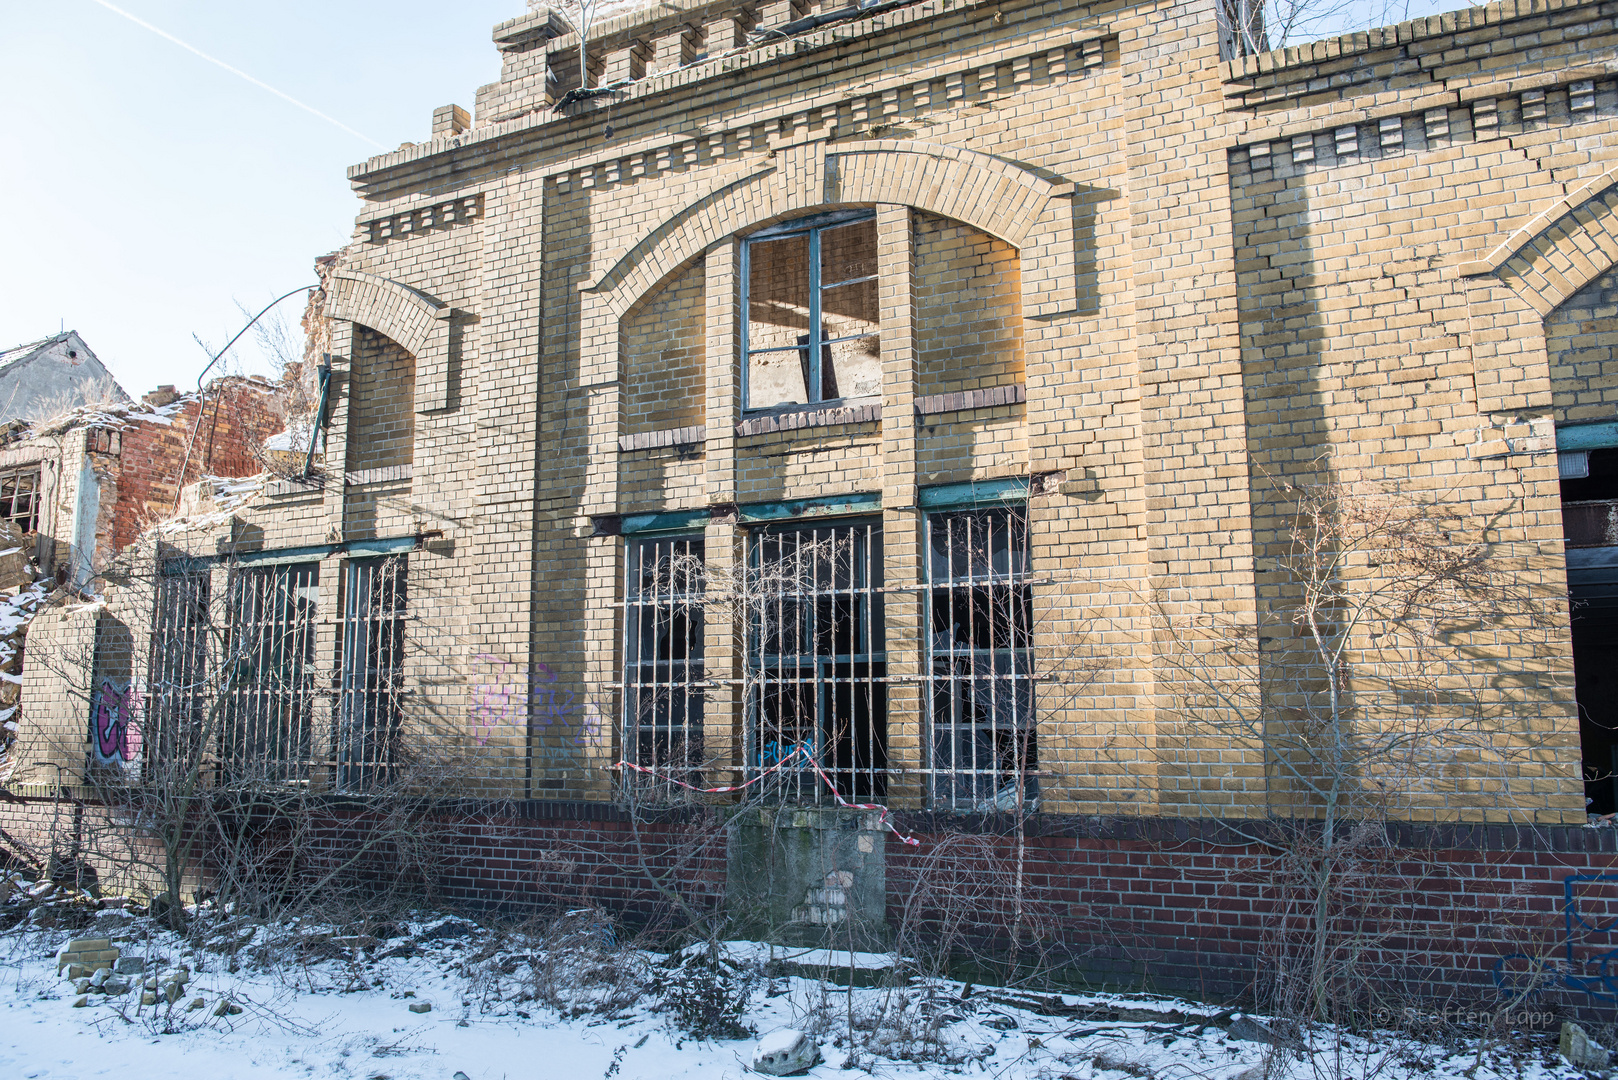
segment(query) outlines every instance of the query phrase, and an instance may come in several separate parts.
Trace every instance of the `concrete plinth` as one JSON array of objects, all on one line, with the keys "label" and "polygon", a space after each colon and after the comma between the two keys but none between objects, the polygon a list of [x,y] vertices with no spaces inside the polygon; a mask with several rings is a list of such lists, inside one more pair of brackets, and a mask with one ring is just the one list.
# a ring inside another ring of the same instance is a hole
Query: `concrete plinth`
[{"label": "concrete plinth", "polygon": [[741,814],[731,823],[727,856],[727,906],[741,933],[794,946],[878,949],[886,948],[884,836],[876,813],[835,809],[765,809]]}]

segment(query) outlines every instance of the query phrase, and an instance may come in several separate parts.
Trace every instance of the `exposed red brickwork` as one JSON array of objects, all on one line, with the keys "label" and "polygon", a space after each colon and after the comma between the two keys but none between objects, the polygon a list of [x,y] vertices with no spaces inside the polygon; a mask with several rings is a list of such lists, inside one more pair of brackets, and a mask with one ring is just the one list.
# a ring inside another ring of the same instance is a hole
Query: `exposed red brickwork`
[{"label": "exposed red brickwork", "polygon": [[[207,474],[228,477],[252,476],[262,469],[254,454],[266,438],[282,430],[285,422],[271,407],[272,386],[259,380],[222,379],[209,386],[202,402],[200,424],[195,400],[178,409],[169,425],[147,422],[133,423],[123,431],[112,542],[114,553],[134,542],[150,522],[169,513],[175,508],[182,464],[185,471],[184,482],[191,483]],[[187,445],[194,439],[190,459],[186,461]]]}]

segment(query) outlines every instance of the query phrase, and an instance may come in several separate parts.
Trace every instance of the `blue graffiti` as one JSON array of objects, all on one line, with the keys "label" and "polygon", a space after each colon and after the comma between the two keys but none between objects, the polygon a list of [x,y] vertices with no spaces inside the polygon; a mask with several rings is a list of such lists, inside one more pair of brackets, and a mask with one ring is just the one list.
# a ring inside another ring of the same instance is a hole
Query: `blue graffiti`
[{"label": "blue graffiti", "polygon": [[807,763],[813,759],[814,749],[810,743],[806,742],[795,743],[772,740],[762,744],[757,756],[756,765],[760,768],[765,768],[783,761],[801,750],[800,759],[804,763],[797,767],[807,769]]},{"label": "blue graffiti", "polygon": [[[1612,936],[1618,929],[1618,918],[1604,924],[1598,919],[1592,924],[1579,909],[1576,886],[1582,883],[1618,883],[1618,874],[1570,874],[1563,878],[1564,896],[1563,908],[1564,924],[1563,958],[1552,967],[1527,954],[1515,953],[1503,956],[1495,963],[1492,973],[1495,984],[1504,993],[1532,997],[1543,990],[1560,987],[1583,993],[1598,1001],[1618,1003],[1618,971],[1612,968],[1618,948],[1609,948],[1580,959],[1576,954],[1576,946],[1590,947],[1592,936],[1602,939],[1601,944],[1612,945]],[[1514,970],[1511,965],[1515,960],[1527,971]]]}]

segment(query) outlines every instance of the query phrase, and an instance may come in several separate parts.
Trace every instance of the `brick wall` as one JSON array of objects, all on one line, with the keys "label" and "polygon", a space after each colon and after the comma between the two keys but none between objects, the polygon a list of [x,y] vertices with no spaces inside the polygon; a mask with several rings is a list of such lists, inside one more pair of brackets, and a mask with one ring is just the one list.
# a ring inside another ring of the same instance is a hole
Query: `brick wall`
[{"label": "brick wall", "polygon": [[[1030,823],[1024,862],[1025,949],[1058,975],[1097,987],[1182,993],[1217,1001],[1250,1001],[1286,940],[1281,934],[1307,926],[1280,855],[1246,835],[1215,822],[1133,817],[1041,815]],[[1525,956],[1547,961],[1552,977],[1526,1007],[1606,1021],[1611,1008],[1578,982],[1605,993],[1598,977],[1618,908],[1618,830],[1411,826],[1391,831],[1389,847],[1369,852],[1359,884],[1345,890],[1345,910],[1376,991],[1393,999],[1489,1006]],[[351,887],[366,880],[454,906],[511,912],[550,911],[598,903],[633,928],[666,929],[682,925],[683,914],[646,879],[642,858],[698,911],[723,903],[724,837],[703,814],[633,826],[620,811],[597,803],[518,802],[468,816],[449,813],[419,826],[428,865],[402,864],[388,847],[344,881]],[[894,825],[921,842],[912,848],[890,835],[886,853],[887,922],[913,948],[937,947],[947,930],[956,962],[1002,954],[1014,916],[1015,839],[1010,818],[900,814]],[[96,809],[43,798],[0,802],[0,844],[34,853],[69,847],[76,813],[90,850],[108,837],[95,827]],[[361,814],[337,811],[310,843],[309,866],[345,860],[371,826]],[[1569,894],[1577,916],[1570,935],[1562,912]],[[272,828],[257,837],[269,849],[279,843]],[[114,864],[100,860],[101,877],[111,883]],[[1567,878],[1604,873],[1614,880],[1580,881]]]},{"label": "brick wall", "polygon": [[127,548],[152,522],[174,511],[182,467],[188,484],[208,475],[235,477],[253,476],[263,468],[256,454],[266,438],[284,429],[284,419],[271,407],[272,386],[258,381],[227,379],[210,384],[200,406],[192,401],[177,410],[167,424],[141,419],[120,432],[121,448],[114,476],[117,487],[111,534],[113,554]]},{"label": "brick wall", "polygon": [[1606,273],[1584,286],[1546,319],[1546,345],[1549,359],[1553,410],[1559,423],[1610,419],[1618,410],[1618,371],[1611,363],[1614,347],[1618,345],[1618,273]]},{"label": "brick wall", "polygon": [[625,430],[630,433],[701,425],[704,421],[706,346],[704,298],[704,263],[699,260],[677,276],[626,320],[624,339],[626,373]]},{"label": "brick wall", "polygon": [[915,238],[917,327],[920,343],[916,392],[919,396],[1019,383],[1023,378],[1023,331],[1020,300],[1021,282],[1017,252],[1008,243],[962,224],[924,213],[915,215]]},{"label": "brick wall", "polygon": [[375,332],[357,327],[354,335],[355,361],[349,393],[348,449],[345,467],[350,472],[411,464],[413,460],[415,405],[415,358],[396,343]]},{"label": "brick wall", "polygon": [[[1214,634],[1189,655],[1158,618],[1223,629],[1286,619],[1291,598],[1273,577],[1290,525],[1277,479],[1374,483],[1481,511],[1458,535],[1492,545],[1510,582],[1556,603],[1566,588],[1553,422],[1603,415],[1606,377],[1582,371],[1607,348],[1603,292],[1617,256],[1617,84],[1590,66],[1618,41],[1618,18],[1607,3],[1522,0],[1258,58],[1222,62],[1210,4],[1166,1],[1122,7],[1021,0],[996,5],[920,3],[638,78],[607,99],[550,107],[543,34],[507,52],[508,78],[481,94],[478,124],[356,165],[357,232],[329,274],[335,370],[327,489],[274,495],[245,514],[269,548],[430,535],[409,566],[419,656],[411,678],[413,723],[470,756],[488,793],[608,802],[619,700],[624,515],[695,509],[714,559],[732,558],[749,527],[735,505],[855,494],[878,499],[887,541],[889,665],[916,677],[928,658],[917,611],[923,488],[967,479],[1027,479],[1044,679],[1036,692],[1051,889],[1093,874],[1120,896],[1106,916],[1170,952],[1176,980],[1237,950],[1265,921],[1235,883],[1193,920],[1202,878],[1167,840],[1064,834],[1079,813],[1199,830],[1193,819],[1263,817],[1283,786],[1263,745],[1210,735],[1189,724],[1175,680],[1189,663],[1244,702],[1275,688],[1276,662],[1224,651]],[[873,207],[881,278],[882,402],[751,414],[741,400],[741,245],[758,230],[832,208]],[[1486,778],[1463,759],[1433,770],[1407,813],[1429,820],[1583,822],[1567,624],[1556,618],[1462,630],[1442,685],[1488,707],[1502,753]],[[926,724],[916,683],[897,681],[889,716],[895,806],[924,805]],[[1517,853],[1456,841],[1457,881],[1529,880]],[[524,700],[542,670],[550,700],[570,702],[572,726],[533,726],[520,705],[491,723],[489,700]],[[680,31],[654,10],[614,24],[602,57]],[[340,552],[321,568],[321,656],[336,664]],[[737,697],[710,702],[705,746],[734,748],[747,716]],[[1607,851],[1580,855],[1574,829],[1527,889],[1551,889],[1558,866],[1607,868]],[[917,401],[1021,380],[1024,400]],[[416,475],[335,483],[337,475],[406,462]],[[712,626],[711,656],[735,675],[735,644]],[[676,445],[635,438],[674,424],[703,428]],[[1179,946],[1167,928],[1184,919],[1211,945]],[[416,374],[443,397],[405,392]]]}]

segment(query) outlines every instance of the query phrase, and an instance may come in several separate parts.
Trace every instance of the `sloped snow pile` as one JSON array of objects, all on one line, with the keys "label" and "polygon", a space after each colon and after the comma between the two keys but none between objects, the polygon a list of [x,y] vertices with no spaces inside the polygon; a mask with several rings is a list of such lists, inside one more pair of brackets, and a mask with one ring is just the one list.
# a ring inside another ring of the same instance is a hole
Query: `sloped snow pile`
[{"label": "sloped snow pile", "polygon": [[95,427],[121,430],[137,423],[148,423],[168,427],[180,412],[197,400],[198,394],[193,392],[180,395],[166,405],[153,405],[144,401],[93,404],[80,406],[34,425],[32,434],[39,436],[54,436],[76,428]]},{"label": "sloped snow pile", "polygon": [[[502,1077],[739,1078],[748,1072],[760,1035],[791,1028],[815,1045],[822,1059],[806,1075],[823,1078],[984,1076],[1052,1080],[1303,1080],[1307,1078],[1421,1080],[1571,1080],[1580,1074],[1560,1059],[1547,1035],[1480,1049],[1463,1039],[1441,1047],[1382,1031],[1358,1036],[1324,1028],[1300,1033],[1297,1052],[1237,1036],[1267,1029],[1263,1023],[1192,1002],[1149,995],[1016,993],[909,974],[890,957],[891,986],[851,987],[776,972],[771,966],[793,955],[739,942],[666,956],[621,944],[605,915],[577,911],[554,923],[495,930],[449,916],[404,918],[359,929],[301,922],[255,923],[212,910],[194,911],[187,938],[119,910],[90,913],[76,930],[43,929],[31,918],[0,936],[0,960],[11,974],[0,985],[0,1075],[44,1079],[115,1074],[125,1080],[191,1075],[225,1078],[285,1077],[497,1080]],[[750,968],[735,1040],[695,1036],[652,994],[631,991],[648,972],[676,978],[693,956],[724,957],[726,968]],[[128,991],[82,993],[56,970],[58,951],[78,940],[80,949],[117,949]],[[557,993],[571,971],[578,977],[575,996]],[[184,971],[183,993],[164,992]],[[18,881],[18,896],[35,886]]]}]

